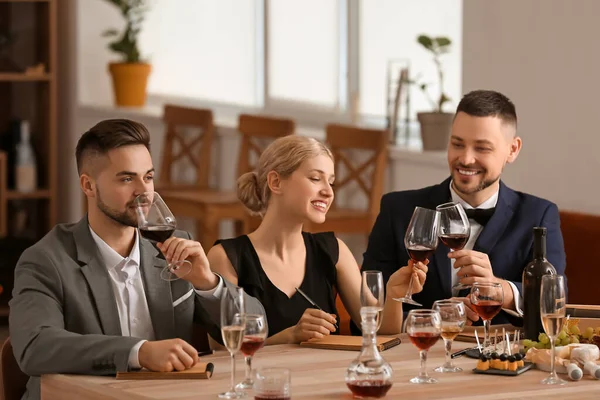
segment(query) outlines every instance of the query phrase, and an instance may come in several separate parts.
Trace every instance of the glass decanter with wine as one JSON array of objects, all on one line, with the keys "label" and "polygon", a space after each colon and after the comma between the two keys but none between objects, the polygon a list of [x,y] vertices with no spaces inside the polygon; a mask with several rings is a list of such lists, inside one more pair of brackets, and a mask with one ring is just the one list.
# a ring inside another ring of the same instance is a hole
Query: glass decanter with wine
[{"label": "glass decanter with wine", "polygon": [[376,339],[377,317],[378,311],[373,307],[363,307],[361,310],[361,324],[363,335],[361,352],[358,356],[349,366],[346,372],[345,383],[356,398],[380,398],[385,396],[392,386],[392,381],[393,371],[390,365],[381,355],[378,350]]}]

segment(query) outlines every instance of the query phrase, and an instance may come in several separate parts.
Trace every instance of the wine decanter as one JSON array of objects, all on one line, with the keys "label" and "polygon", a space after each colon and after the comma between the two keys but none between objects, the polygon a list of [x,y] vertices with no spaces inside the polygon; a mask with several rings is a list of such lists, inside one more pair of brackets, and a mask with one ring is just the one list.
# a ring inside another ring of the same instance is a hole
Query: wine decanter
[{"label": "wine decanter", "polygon": [[378,310],[374,307],[363,307],[361,310],[361,323],[363,336],[362,343],[362,347],[359,355],[349,366],[346,372],[345,382],[356,398],[377,398],[384,397],[391,387],[392,383],[393,370],[389,363],[385,361],[378,351],[376,338]]}]

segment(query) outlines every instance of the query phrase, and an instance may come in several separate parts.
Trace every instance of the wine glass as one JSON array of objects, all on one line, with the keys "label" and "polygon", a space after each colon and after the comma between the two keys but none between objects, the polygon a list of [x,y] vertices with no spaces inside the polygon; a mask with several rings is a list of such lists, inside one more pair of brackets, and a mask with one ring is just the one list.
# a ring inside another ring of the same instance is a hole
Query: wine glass
[{"label": "wine glass", "polygon": [[420,353],[421,368],[419,375],[410,380],[411,383],[424,384],[437,383],[436,379],[429,377],[426,370],[427,352],[439,339],[441,332],[441,318],[439,312],[434,310],[411,310],[408,314],[406,324],[406,330],[412,343],[419,349]]},{"label": "wine glass", "polygon": [[362,279],[360,295],[361,308],[367,307],[367,308],[375,310],[377,313],[377,322],[376,331],[378,331],[381,325],[385,298],[382,271],[362,271]]},{"label": "wine glass", "polygon": [[444,365],[436,368],[435,371],[444,373],[453,372],[459,372],[463,371],[460,367],[454,366],[451,357],[451,350],[453,341],[458,334],[463,331],[466,323],[466,312],[464,302],[457,300],[439,300],[434,302],[433,309],[440,313],[441,321],[441,335],[444,341],[446,358]]},{"label": "wine glass", "polygon": [[221,300],[221,330],[223,342],[231,356],[231,387],[229,391],[219,394],[219,398],[232,399],[237,399],[245,397],[246,393],[236,391],[235,382],[235,355],[241,348],[244,336],[245,326],[245,316],[244,293],[243,289],[239,287],[231,289],[225,287],[223,293]]},{"label": "wine glass", "polygon": [[254,383],[252,379],[252,358],[256,351],[263,347],[268,334],[268,328],[265,316],[261,314],[246,314],[246,321],[243,341],[240,349],[242,354],[244,355],[246,368],[244,381],[240,382],[237,387],[241,389],[248,389],[252,388]]},{"label": "wine glass", "polygon": [[487,353],[491,352],[488,349],[490,345],[490,322],[500,311],[504,302],[503,289],[501,283],[483,282],[474,282],[471,288],[469,299],[476,312],[483,321],[484,329],[484,335],[483,352]]},{"label": "wine glass", "polygon": [[[470,237],[470,223],[462,205],[458,203],[451,202],[442,204],[436,207],[436,210],[440,212],[440,217],[439,238],[441,242],[453,251],[462,250],[467,243]],[[454,290],[458,290],[470,288],[470,285],[465,285],[459,282],[452,286]]]},{"label": "wine glass", "polygon": [[[163,243],[172,236],[177,226],[176,220],[164,201],[157,192],[144,192],[136,197],[134,202],[136,206],[138,226],[141,236],[149,240],[156,246],[157,243]],[[160,275],[163,280],[170,281],[176,280],[188,274],[192,268],[191,262],[184,260],[182,261],[168,262],[166,267],[162,270]],[[161,251],[160,255],[164,258],[164,254]]]},{"label": "wine glass", "polygon": [[[425,262],[437,248],[438,242],[439,217],[440,213],[437,211],[419,207],[416,207],[414,211],[407,229],[404,240],[407,251],[414,263],[421,262]],[[417,306],[423,306],[412,299],[413,273],[411,275],[407,292],[403,298],[394,298],[394,300],[399,301]]]},{"label": "wine glass", "polygon": [[543,380],[541,384],[558,385],[562,385],[567,383],[558,377],[555,370],[555,341],[558,335],[562,330],[566,314],[566,302],[564,278],[560,275],[542,275],[540,302],[540,310],[543,328],[545,332],[550,339],[551,347],[551,371],[550,376]]}]

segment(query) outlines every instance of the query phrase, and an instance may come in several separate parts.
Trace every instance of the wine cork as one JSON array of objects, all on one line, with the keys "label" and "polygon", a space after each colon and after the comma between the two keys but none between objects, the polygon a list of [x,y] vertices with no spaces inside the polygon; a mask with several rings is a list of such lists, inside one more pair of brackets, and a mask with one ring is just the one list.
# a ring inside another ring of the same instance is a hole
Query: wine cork
[{"label": "wine cork", "polygon": [[584,365],[584,372],[590,375],[596,379],[600,379],[600,366],[591,361],[587,361]]},{"label": "wine cork", "polygon": [[567,372],[570,379],[576,381],[580,380],[583,376],[583,372],[579,366],[573,363],[570,363],[567,367]]}]

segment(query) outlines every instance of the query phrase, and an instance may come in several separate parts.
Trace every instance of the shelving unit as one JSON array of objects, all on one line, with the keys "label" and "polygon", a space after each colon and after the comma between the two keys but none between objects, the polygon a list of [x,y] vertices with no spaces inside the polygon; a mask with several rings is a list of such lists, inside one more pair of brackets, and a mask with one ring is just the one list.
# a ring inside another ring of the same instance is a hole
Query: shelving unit
[{"label": "shelving unit", "polygon": [[[19,68],[15,70],[0,69],[0,135],[8,135],[11,120],[29,120],[31,129],[31,140],[36,156],[38,174],[37,178],[38,184],[37,190],[27,193],[21,193],[9,186],[8,173],[9,159],[4,151],[0,156],[0,240],[10,240],[17,235],[14,221],[26,214],[26,232],[30,233],[29,240],[39,239],[56,224],[57,214],[56,206],[57,186],[57,11],[57,0],[0,0],[0,34],[9,33],[12,39],[6,49],[0,49],[0,59],[8,59]],[[7,303],[12,289],[13,269],[1,268],[0,273],[0,283],[4,289],[0,297],[0,317],[8,314]],[[31,68],[40,64],[44,66],[42,71],[26,72],[26,68]],[[0,62],[0,68],[7,64]]]}]

